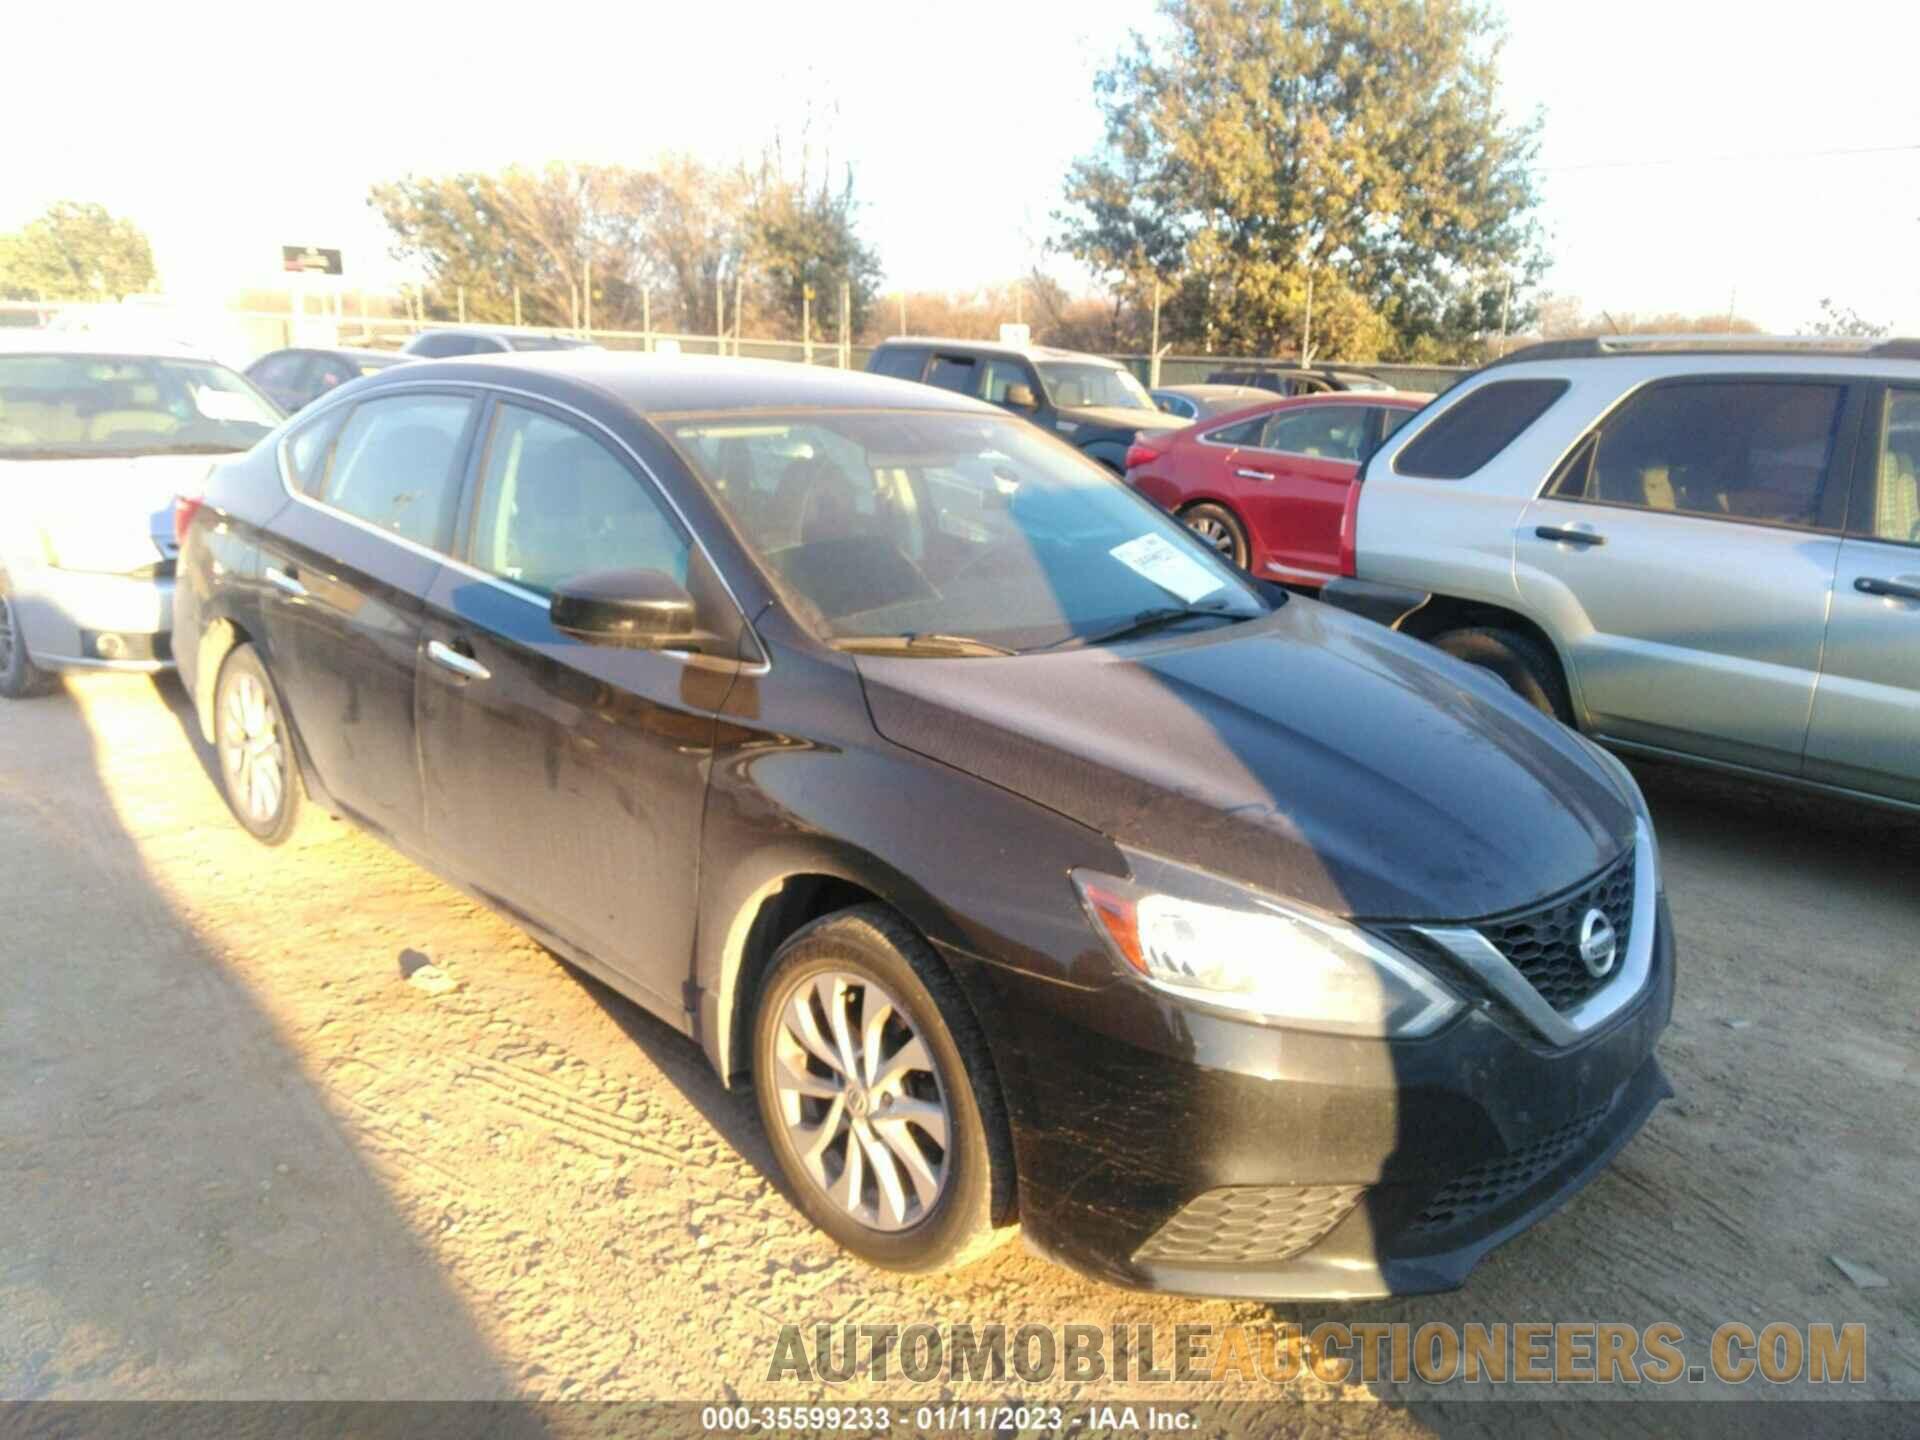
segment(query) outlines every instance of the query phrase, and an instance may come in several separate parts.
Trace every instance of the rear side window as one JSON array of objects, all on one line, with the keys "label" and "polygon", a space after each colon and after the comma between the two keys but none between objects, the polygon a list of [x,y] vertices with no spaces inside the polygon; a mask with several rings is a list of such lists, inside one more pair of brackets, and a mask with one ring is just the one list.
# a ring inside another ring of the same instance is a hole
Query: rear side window
[{"label": "rear side window", "polygon": [[1262,415],[1230,426],[1208,432],[1205,438],[1210,442],[1225,445],[1258,445],[1267,416]]},{"label": "rear side window", "polygon": [[1452,480],[1470,476],[1504,450],[1570,388],[1567,381],[1556,379],[1525,379],[1490,383],[1474,390],[1433,421],[1401,451],[1392,464],[1397,473],[1413,477]]},{"label": "rear side window", "polygon": [[874,353],[870,369],[872,373],[916,382],[920,380],[925,368],[927,352],[922,349],[907,347],[884,347]]},{"label": "rear side window", "polygon": [[420,545],[444,551],[449,548],[459,488],[458,466],[473,405],[468,399],[446,395],[411,395],[367,401],[357,406],[341,430],[317,496],[323,503]]},{"label": "rear side window", "polygon": [[1630,398],[1598,428],[1597,440],[1583,445],[1555,479],[1551,493],[1560,498],[1805,528],[1835,528],[1838,519],[1825,520],[1828,470],[1845,391],[1842,386],[1778,381],[1685,381],[1649,387]]},{"label": "rear side window", "polygon": [[974,357],[962,356],[936,355],[926,378],[927,383],[942,388],[968,394],[974,393],[977,369]]}]

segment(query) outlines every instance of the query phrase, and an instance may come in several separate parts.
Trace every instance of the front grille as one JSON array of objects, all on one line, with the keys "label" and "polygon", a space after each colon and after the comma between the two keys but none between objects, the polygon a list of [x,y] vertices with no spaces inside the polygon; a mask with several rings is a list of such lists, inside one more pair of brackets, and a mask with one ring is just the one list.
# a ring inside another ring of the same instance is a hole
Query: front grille
[{"label": "front grille", "polygon": [[1494,1210],[1536,1185],[1567,1161],[1585,1144],[1607,1115],[1606,1105],[1584,1113],[1540,1140],[1509,1153],[1506,1157],[1472,1167],[1441,1188],[1428,1202],[1409,1229],[1413,1234],[1453,1228]]},{"label": "front grille", "polygon": [[[1563,1013],[1582,1003],[1617,973],[1630,944],[1635,882],[1634,852],[1630,849],[1621,859],[1584,884],[1539,908],[1480,923],[1477,928],[1533,986],[1555,1010]],[[1596,907],[1605,914],[1616,934],[1616,963],[1607,975],[1595,977],[1578,954],[1580,934],[1585,916]]]},{"label": "front grille", "polygon": [[1225,1187],[1206,1192],[1181,1209],[1138,1249],[1134,1260],[1211,1264],[1239,1264],[1286,1259],[1303,1251],[1323,1237],[1353,1209],[1363,1191],[1361,1186],[1310,1185]]}]

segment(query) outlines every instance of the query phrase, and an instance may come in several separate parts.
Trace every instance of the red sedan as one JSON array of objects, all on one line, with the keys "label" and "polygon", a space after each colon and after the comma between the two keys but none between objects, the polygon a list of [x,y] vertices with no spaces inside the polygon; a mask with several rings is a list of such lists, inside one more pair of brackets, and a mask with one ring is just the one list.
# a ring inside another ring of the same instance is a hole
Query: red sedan
[{"label": "red sedan", "polygon": [[1291,397],[1206,420],[1175,432],[1142,435],[1125,456],[1127,482],[1182,520],[1236,566],[1263,577],[1315,588],[1332,577],[1353,575],[1353,509],[1359,489],[1354,481],[1363,458],[1431,397],[1411,393],[1349,392]]}]

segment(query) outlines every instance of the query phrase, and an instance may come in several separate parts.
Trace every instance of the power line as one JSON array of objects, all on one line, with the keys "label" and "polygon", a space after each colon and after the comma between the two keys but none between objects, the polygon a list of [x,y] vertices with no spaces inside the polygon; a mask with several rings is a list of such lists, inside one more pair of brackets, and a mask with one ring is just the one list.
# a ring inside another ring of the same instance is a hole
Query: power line
[{"label": "power line", "polygon": [[1920,152],[1920,142],[1903,144],[1859,147],[1841,147],[1804,151],[1782,151],[1713,156],[1661,156],[1532,167],[1536,173],[1557,174],[1614,169],[1645,168],[1783,161],[1851,156]]}]

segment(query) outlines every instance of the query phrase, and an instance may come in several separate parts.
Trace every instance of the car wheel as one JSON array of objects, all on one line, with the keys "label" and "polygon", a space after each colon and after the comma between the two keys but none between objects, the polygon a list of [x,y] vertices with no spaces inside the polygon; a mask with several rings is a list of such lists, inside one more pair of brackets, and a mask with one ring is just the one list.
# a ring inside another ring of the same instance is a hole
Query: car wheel
[{"label": "car wheel", "polygon": [[1493,672],[1533,707],[1571,727],[1574,722],[1569,690],[1556,656],[1538,641],[1518,631],[1493,628],[1469,627],[1444,632],[1434,637],[1431,643],[1447,653]]},{"label": "car wheel", "polygon": [[268,845],[281,845],[293,832],[300,817],[303,793],[290,733],[273,687],[253,646],[241,645],[230,652],[221,669],[215,696],[215,741],[226,798],[236,818],[257,839]]},{"label": "car wheel", "polygon": [[1181,520],[1227,562],[1242,570],[1247,569],[1250,558],[1250,548],[1245,530],[1233,513],[1222,506],[1207,501],[1191,506],[1180,514]]},{"label": "car wheel", "polygon": [[49,693],[55,687],[56,677],[33,664],[25,637],[10,595],[0,590],[0,695],[10,699],[25,699]]},{"label": "car wheel", "polygon": [[754,1027],[753,1076],[762,1121],[789,1182],[807,1216],[848,1250],[879,1267],[921,1273],[953,1269],[977,1259],[1009,1235],[1013,1190],[1011,1146],[986,1046],[957,986],[923,939],[887,908],[871,904],[828,916],[798,931],[777,952],[760,991]]}]

